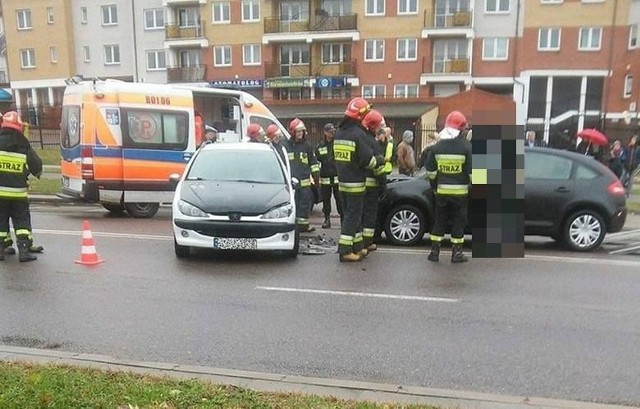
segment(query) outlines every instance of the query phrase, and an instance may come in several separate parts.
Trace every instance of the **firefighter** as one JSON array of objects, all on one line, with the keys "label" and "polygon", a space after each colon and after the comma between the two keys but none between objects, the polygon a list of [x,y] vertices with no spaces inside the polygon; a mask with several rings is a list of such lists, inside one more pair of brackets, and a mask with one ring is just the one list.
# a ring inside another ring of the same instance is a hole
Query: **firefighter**
[{"label": "firefighter", "polygon": [[341,200],[339,194],[339,188],[333,148],[336,129],[334,123],[328,123],[324,125],[324,138],[318,144],[315,151],[316,156],[320,164],[320,174],[321,194],[323,202],[323,206],[324,222],[322,226],[323,229],[331,228],[330,216],[332,209],[331,203],[332,197],[332,193],[335,200],[337,210],[342,221],[342,211]]},{"label": "firefighter", "polygon": [[312,232],[316,229],[309,224],[309,217],[313,203],[313,194],[311,190],[311,182],[310,177],[313,176],[314,182],[317,186],[319,175],[319,165],[315,156],[313,149],[306,139],[307,130],[303,121],[298,118],[294,118],[289,125],[289,130],[292,136],[288,142],[286,147],[291,168],[291,176],[297,178],[300,183],[295,192],[296,208],[296,221],[300,232]]},{"label": "firefighter", "polygon": [[[386,180],[386,175],[383,174],[386,163],[366,171],[366,188],[363,207],[362,223],[363,227],[362,233],[363,239],[363,247],[369,252],[374,251],[378,248],[374,240],[379,198]],[[362,123],[368,134],[366,140],[368,145],[376,156],[382,156],[384,153],[381,146],[376,140],[376,133],[385,126],[384,118],[380,112],[372,108],[363,118]]]},{"label": "firefighter", "polygon": [[3,115],[3,120],[0,130],[0,230],[0,238],[3,244],[3,250],[0,254],[0,260],[4,260],[4,247],[11,242],[8,229],[9,219],[12,219],[17,242],[20,262],[34,261],[38,258],[29,251],[32,246],[31,226],[27,193],[27,178],[30,173],[39,178],[42,171],[42,161],[31,147],[28,140],[23,133],[23,124],[18,112],[10,111]]},{"label": "firefighter", "polygon": [[368,251],[363,248],[362,225],[362,217],[363,205],[366,188],[366,171],[384,164],[384,158],[380,156],[376,157],[367,141],[368,135],[360,122],[371,109],[371,105],[363,98],[357,97],[349,101],[345,111],[343,121],[339,124],[334,141],[334,155],[338,174],[340,195],[343,202],[342,208],[344,213],[338,249],[340,262],[352,262],[361,261]]},{"label": "firefighter", "polygon": [[453,246],[451,259],[452,263],[467,262],[468,258],[463,254],[464,232],[467,221],[468,196],[472,169],[472,151],[470,142],[465,138],[459,136],[467,127],[467,119],[460,111],[453,111],[446,116],[444,128],[439,135],[439,141],[430,149],[425,166],[428,177],[435,192],[435,222],[431,232],[432,249],[428,257],[429,261],[438,262],[441,242],[443,238],[447,227],[451,224],[451,242]]},{"label": "firefighter", "polygon": [[266,134],[267,138],[276,151],[279,155],[283,163],[286,164],[286,150],[283,145],[283,140],[284,136],[282,132],[276,124],[272,124],[267,127]]},{"label": "firefighter", "polygon": [[249,142],[260,143],[264,143],[265,141],[266,134],[264,130],[260,125],[256,123],[251,123],[247,128],[247,135],[249,138]]}]

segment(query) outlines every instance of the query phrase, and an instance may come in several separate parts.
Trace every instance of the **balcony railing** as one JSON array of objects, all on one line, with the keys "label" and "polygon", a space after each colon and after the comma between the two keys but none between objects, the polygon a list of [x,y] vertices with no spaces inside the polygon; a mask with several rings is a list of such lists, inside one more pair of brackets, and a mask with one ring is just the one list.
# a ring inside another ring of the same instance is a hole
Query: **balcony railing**
[{"label": "balcony railing", "polygon": [[448,11],[435,9],[435,15],[425,10],[424,19],[424,26],[430,28],[468,28],[472,27],[473,17],[472,11],[465,9],[461,9],[458,11]]},{"label": "balcony railing", "polygon": [[356,75],[356,60],[346,61],[338,63],[322,63],[314,67],[314,75],[319,76],[352,76]]},{"label": "balcony railing", "polygon": [[319,13],[307,20],[301,20],[297,21],[289,20],[284,20],[280,17],[266,17],[264,20],[264,30],[265,34],[302,32],[308,32],[312,31],[316,32],[331,31],[357,30],[357,14],[335,15],[327,15]]},{"label": "balcony railing", "polygon": [[432,74],[465,74],[469,73],[469,59],[465,57],[456,58],[447,60],[441,60],[435,59],[433,62],[433,67]]},{"label": "balcony railing", "polygon": [[198,26],[182,26],[178,24],[167,24],[165,27],[166,40],[191,39],[197,39],[205,37],[205,27],[204,22],[200,22]]},{"label": "balcony railing", "polygon": [[193,65],[195,66],[183,67],[167,67],[167,82],[199,82],[204,81],[206,72],[206,65]]},{"label": "balcony railing", "polygon": [[311,64],[306,64],[284,65],[278,62],[265,62],[265,78],[288,77],[311,77]]}]

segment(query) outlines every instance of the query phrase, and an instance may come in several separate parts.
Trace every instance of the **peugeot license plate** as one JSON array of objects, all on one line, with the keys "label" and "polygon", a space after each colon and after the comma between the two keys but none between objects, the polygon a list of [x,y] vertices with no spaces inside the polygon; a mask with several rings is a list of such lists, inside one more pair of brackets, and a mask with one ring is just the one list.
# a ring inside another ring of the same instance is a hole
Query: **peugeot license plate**
[{"label": "peugeot license plate", "polygon": [[230,250],[257,250],[257,239],[239,238],[222,238],[215,237],[213,240],[213,249]]}]

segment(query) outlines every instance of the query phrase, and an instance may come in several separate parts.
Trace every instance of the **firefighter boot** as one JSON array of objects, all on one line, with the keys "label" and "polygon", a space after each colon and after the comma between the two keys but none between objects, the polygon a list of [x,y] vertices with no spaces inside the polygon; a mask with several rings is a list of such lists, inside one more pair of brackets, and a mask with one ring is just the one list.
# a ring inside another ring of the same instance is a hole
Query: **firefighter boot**
[{"label": "firefighter boot", "polygon": [[340,262],[357,262],[362,260],[362,258],[360,254],[355,253],[351,252],[352,253],[342,254],[339,256]]},{"label": "firefighter boot", "polygon": [[435,241],[432,245],[432,248],[430,253],[428,256],[428,260],[434,262],[439,262],[440,247],[440,243],[435,243]]},{"label": "firefighter boot", "polygon": [[467,256],[465,256],[462,250],[462,246],[458,244],[454,245],[453,246],[451,260],[452,263],[458,263],[467,262],[468,260]]},{"label": "firefighter boot", "polygon": [[12,247],[13,241],[9,239],[1,244],[0,251],[7,255],[11,255],[15,254],[15,249]]},{"label": "firefighter boot", "polygon": [[4,251],[0,251],[0,261],[4,261],[5,259]]},{"label": "firefighter boot", "polygon": [[376,251],[377,249],[377,244],[374,243],[370,244],[367,248],[368,252]]},{"label": "firefighter boot", "polygon": [[321,229],[327,229],[331,228],[331,224],[330,217],[331,216],[327,215],[326,214],[324,222],[321,227],[323,228]]},{"label": "firefighter boot", "polygon": [[29,252],[29,240],[18,240],[18,244],[19,262],[25,262],[37,260],[37,257]]},{"label": "firefighter boot", "polygon": [[42,253],[44,249],[43,246],[35,246],[32,239],[30,239],[29,242],[29,251],[32,253]]}]

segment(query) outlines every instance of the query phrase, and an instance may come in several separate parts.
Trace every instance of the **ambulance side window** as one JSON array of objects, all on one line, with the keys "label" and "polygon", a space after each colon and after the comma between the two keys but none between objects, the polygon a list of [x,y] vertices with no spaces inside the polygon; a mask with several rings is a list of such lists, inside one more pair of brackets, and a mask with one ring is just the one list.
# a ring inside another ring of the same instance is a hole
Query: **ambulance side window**
[{"label": "ambulance side window", "polygon": [[126,119],[122,124],[124,137],[123,144],[125,147],[145,149],[185,150],[188,143],[188,116],[186,112],[128,109],[123,112]]},{"label": "ambulance side window", "polygon": [[61,122],[61,147],[68,148],[74,147],[80,143],[80,106],[64,106],[63,108]]}]

